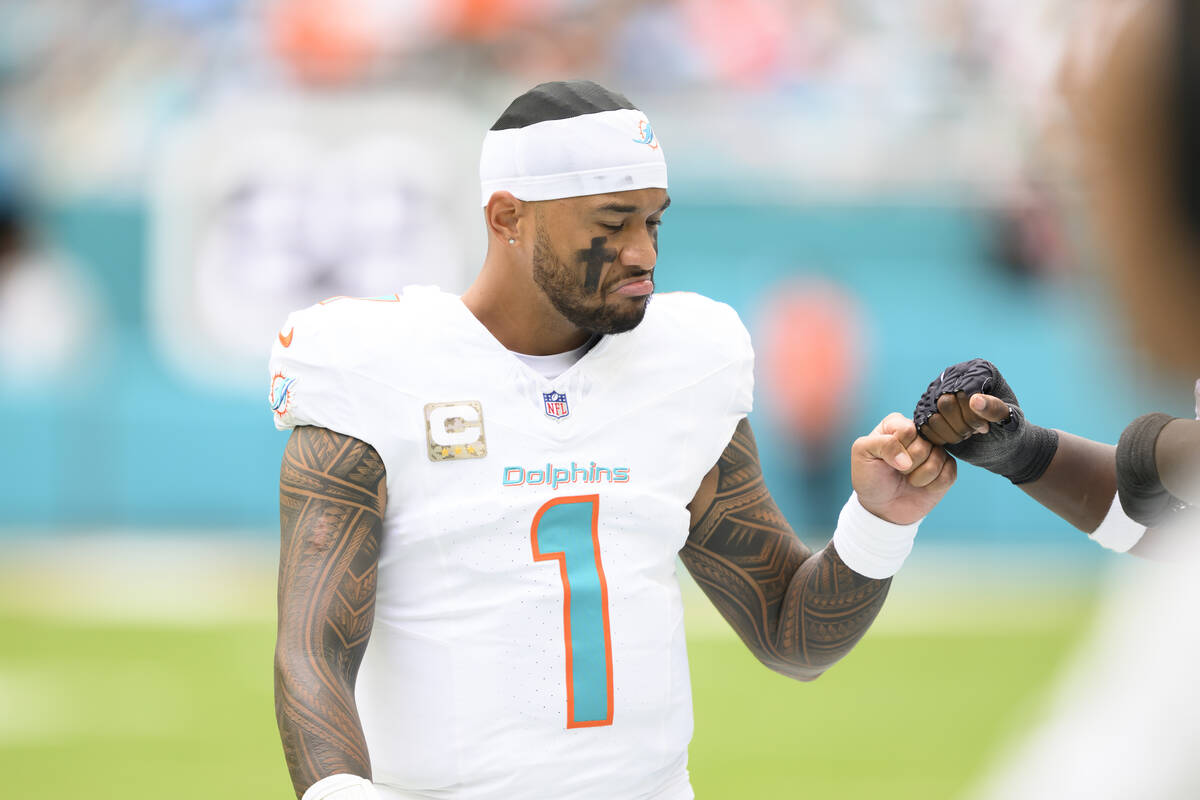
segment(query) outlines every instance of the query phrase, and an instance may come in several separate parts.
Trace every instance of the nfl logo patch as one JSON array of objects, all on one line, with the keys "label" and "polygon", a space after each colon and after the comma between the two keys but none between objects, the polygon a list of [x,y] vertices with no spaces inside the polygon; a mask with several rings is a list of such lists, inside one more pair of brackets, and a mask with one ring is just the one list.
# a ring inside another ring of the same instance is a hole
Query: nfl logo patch
[{"label": "nfl logo patch", "polygon": [[569,415],[569,410],[565,393],[552,391],[548,393],[543,393],[545,412],[549,417],[556,419],[562,419]]}]

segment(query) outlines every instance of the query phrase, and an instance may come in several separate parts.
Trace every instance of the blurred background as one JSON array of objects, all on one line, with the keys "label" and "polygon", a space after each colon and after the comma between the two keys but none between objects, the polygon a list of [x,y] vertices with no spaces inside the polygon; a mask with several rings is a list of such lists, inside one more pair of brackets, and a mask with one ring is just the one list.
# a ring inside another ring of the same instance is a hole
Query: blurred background
[{"label": "blurred background", "polygon": [[[290,797],[271,701],[278,465],[286,436],[274,430],[268,406],[267,351],[286,312],[332,295],[383,295],[415,282],[463,290],[484,256],[476,169],[483,133],[512,98],[542,80],[588,77],[623,92],[650,116],[669,158],[673,206],[661,235],[660,290],[695,290],[734,305],[754,335],[758,360],[755,424],[770,487],[807,543],[822,546],[849,491],[848,444],[893,409],[906,413],[945,365],[980,355],[999,364],[1033,421],[1113,443],[1128,420],[1148,409],[1190,416],[1190,382],[1140,366],[1099,272],[1103,261],[1079,206],[1055,76],[1071,32],[1097,2],[973,0],[280,0],[0,0],[0,416],[6,421],[0,482],[0,771],[19,796],[160,797]],[[836,791],[842,797],[967,797],[1034,720],[1115,573],[1137,567],[1102,549],[996,477],[970,468],[927,522],[873,634],[840,666],[814,685],[793,684],[758,667],[699,594],[689,589],[689,632],[698,724],[691,762],[698,797],[771,797],[783,791]]]}]

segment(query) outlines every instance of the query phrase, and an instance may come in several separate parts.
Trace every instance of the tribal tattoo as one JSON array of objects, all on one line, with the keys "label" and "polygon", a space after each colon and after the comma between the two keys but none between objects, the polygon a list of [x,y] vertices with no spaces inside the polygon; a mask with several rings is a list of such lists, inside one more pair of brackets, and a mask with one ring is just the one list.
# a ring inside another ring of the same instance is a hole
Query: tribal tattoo
[{"label": "tribal tattoo", "polygon": [[576,254],[578,260],[586,266],[584,288],[591,293],[598,290],[602,272],[605,265],[616,260],[618,253],[615,249],[606,248],[607,237],[593,237],[590,248],[578,250]]},{"label": "tribal tattoo", "polygon": [[313,782],[340,772],[371,778],[370,761],[354,698],[355,679],[368,642],[374,618],[377,566],[386,493],[384,464],[374,448],[359,440],[318,427],[299,427],[292,434],[285,449],[280,478],[281,544],[278,603],[278,634],[275,657],[275,700],[277,721],[289,770],[298,798]]},{"label": "tribal tattoo", "polygon": [[814,555],[794,534],[765,486],[750,423],[744,418],[717,464],[715,486],[703,487],[693,503],[691,533],[680,554],[682,561],[716,607],[750,649],[768,668],[803,681],[814,679],[843,656],[862,638],[883,605],[891,580],[868,579],[844,564],[831,543]]}]

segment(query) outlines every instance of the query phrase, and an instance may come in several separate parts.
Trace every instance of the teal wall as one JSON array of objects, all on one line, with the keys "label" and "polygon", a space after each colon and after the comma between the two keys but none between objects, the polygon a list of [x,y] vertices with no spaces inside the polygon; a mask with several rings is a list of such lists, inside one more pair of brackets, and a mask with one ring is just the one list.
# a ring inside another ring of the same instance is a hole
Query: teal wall
[{"label": "teal wall", "polygon": [[[1072,284],[1034,286],[1004,274],[987,261],[987,228],[976,210],[950,204],[757,205],[678,193],[661,237],[659,288],[694,290],[733,304],[754,331],[756,315],[776,282],[808,271],[829,274],[856,292],[869,313],[867,374],[851,403],[855,420],[843,444],[893,410],[910,413],[920,391],[946,364],[983,354],[1000,365],[1034,421],[1112,442],[1130,418],[1150,408],[1188,414],[1189,386],[1136,385],[1098,292]],[[0,388],[0,413],[8,423],[0,466],[0,534],[61,527],[242,527],[274,535],[277,470],[286,435],[274,430],[263,387],[239,393],[200,387],[168,368],[150,340],[146,309],[146,215],[140,207],[82,203],[48,213],[47,228],[54,240],[95,273],[110,327],[98,333],[86,367],[55,385]],[[922,529],[926,539],[1075,543],[1064,525],[1000,479],[964,468],[958,485]],[[796,490],[795,447],[774,432],[762,411],[753,417],[769,482],[791,519],[805,519],[803,499]],[[838,492],[848,495],[848,472]]]}]

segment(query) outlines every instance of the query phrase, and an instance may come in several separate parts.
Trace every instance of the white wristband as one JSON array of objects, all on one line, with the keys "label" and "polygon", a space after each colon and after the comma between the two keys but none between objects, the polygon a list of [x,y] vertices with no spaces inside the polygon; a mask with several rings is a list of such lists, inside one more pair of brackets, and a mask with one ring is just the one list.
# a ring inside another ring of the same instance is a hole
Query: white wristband
[{"label": "white wristband", "polygon": [[855,491],[850,497],[842,510],[831,542],[844,563],[854,571],[869,578],[880,579],[891,577],[899,570],[911,550],[921,520],[907,525],[902,525],[891,523],[873,514],[862,506]]},{"label": "white wristband", "polygon": [[1128,517],[1125,513],[1119,501],[1119,496],[1115,494],[1107,515],[1100,524],[1090,535],[1093,540],[1105,548],[1121,553],[1127,552],[1131,548],[1141,539],[1146,530],[1144,526]]},{"label": "white wristband", "polygon": [[347,774],[334,774],[320,780],[309,787],[302,796],[302,800],[378,800],[379,796],[370,781],[358,776]]}]

